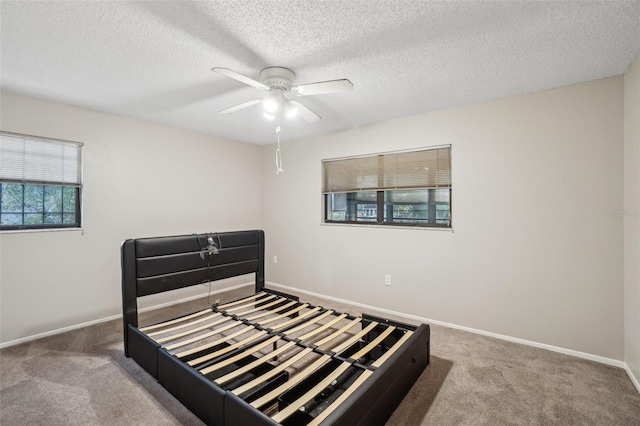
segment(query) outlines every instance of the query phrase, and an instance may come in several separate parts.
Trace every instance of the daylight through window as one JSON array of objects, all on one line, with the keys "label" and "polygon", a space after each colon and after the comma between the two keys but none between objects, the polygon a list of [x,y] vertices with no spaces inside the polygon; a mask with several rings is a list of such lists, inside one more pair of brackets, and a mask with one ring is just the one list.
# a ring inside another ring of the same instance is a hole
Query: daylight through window
[{"label": "daylight through window", "polygon": [[0,230],[40,229],[49,228],[76,228],[81,226],[82,154],[82,144],[3,132],[0,132]]},{"label": "daylight through window", "polygon": [[451,145],[415,150],[339,159],[323,160],[323,185],[324,223],[340,223],[435,227],[451,227]]}]

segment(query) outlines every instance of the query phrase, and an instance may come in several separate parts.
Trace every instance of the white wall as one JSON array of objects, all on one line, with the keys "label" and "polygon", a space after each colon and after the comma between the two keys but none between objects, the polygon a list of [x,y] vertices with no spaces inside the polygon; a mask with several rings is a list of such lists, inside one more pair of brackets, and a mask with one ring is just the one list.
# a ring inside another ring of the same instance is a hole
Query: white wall
[{"label": "white wall", "polygon": [[640,58],[639,56],[624,77],[624,107],[625,111],[624,124],[624,207],[623,211],[624,231],[624,261],[625,337],[625,361],[637,382],[640,382]]},{"label": "white wall", "polygon": [[[0,234],[0,253],[1,343],[121,313],[120,244],[126,238],[260,228],[260,147],[211,137],[173,128],[4,92],[1,96],[1,129],[7,131],[84,142],[84,181],[83,214],[84,232],[73,231]],[[178,291],[171,295],[152,296],[139,301],[144,306],[205,292],[204,286]],[[252,280],[248,278],[218,284],[215,288]]]},{"label": "white wall", "polygon": [[[623,220],[606,212],[620,207],[623,201],[623,77],[615,77],[486,103],[432,113],[283,144],[284,174],[275,176],[274,146],[263,147],[262,174],[263,205],[262,224],[266,233],[267,261],[278,255],[278,264],[267,262],[267,280],[326,295],[469,327],[619,360],[623,359]],[[321,159],[435,145],[452,144],[453,174],[453,233],[444,231],[321,225]],[[383,274],[392,274],[394,286],[384,287]]]}]

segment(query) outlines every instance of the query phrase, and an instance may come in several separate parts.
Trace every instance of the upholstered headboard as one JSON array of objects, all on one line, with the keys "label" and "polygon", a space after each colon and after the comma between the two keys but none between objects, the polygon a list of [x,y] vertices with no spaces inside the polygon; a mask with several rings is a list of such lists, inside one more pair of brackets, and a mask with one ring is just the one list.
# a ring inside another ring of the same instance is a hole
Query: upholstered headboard
[{"label": "upholstered headboard", "polygon": [[[248,274],[255,273],[255,291],[261,291],[264,287],[264,232],[260,230],[244,231],[133,239],[125,240],[121,246],[123,314],[125,340],[125,353],[128,347],[128,325],[138,326],[137,298],[145,296],[217,280]],[[213,240],[216,250],[206,250],[210,246],[209,237]]]}]

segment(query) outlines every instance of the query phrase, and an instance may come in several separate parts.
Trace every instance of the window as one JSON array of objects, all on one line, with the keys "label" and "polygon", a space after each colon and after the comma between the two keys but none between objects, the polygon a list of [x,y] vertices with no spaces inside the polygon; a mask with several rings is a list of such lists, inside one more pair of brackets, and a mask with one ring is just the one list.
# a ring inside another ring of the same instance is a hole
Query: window
[{"label": "window", "polygon": [[81,226],[82,156],[82,144],[73,142],[60,141],[10,133],[0,132],[0,230],[42,229],[51,228],[77,228]]},{"label": "window", "polygon": [[451,145],[416,150],[340,159],[323,160],[323,181],[324,223],[334,223],[435,227],[451,228]]}]

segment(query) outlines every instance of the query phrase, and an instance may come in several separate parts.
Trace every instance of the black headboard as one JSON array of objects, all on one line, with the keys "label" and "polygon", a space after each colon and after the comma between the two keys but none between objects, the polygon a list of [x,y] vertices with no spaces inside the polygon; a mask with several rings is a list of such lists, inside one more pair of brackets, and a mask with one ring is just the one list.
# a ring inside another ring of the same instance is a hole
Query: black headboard
[{"label": "black headboard", "polygon": [[[125,347],[128,348],[128,324],[138,327],[137,298],[149,295],[200,284],[209,280],[213,281],[247,274],[255,273],[255,291],[259,293],[264,287],[264,232],[260,230],[244,231],[148,238],[130,239],[123,242],[121,248],[123,312]],[[215,245],[221,247],[216,254],[201,256],[201,251],[209,245],[207,237],[212,237]]]}]

